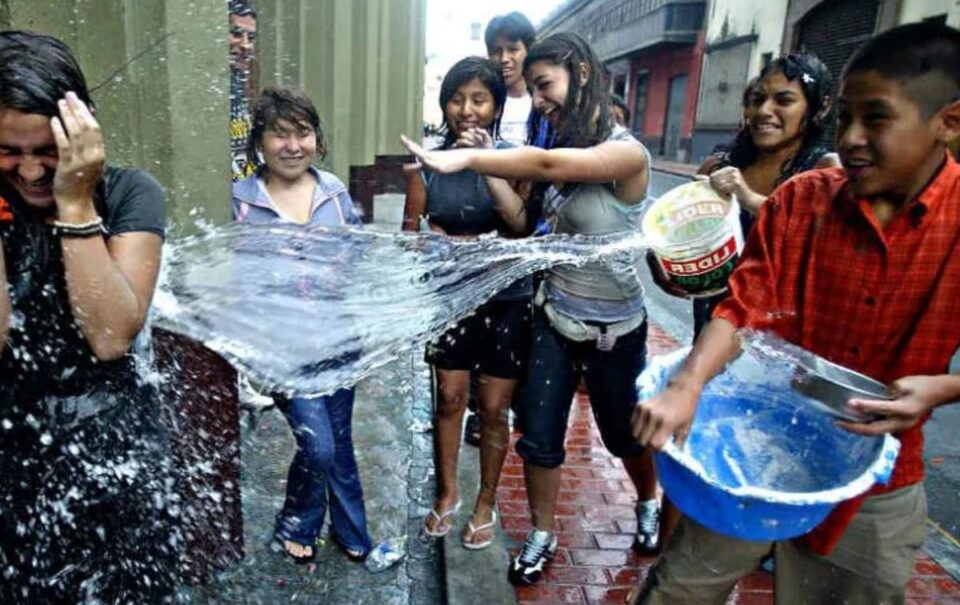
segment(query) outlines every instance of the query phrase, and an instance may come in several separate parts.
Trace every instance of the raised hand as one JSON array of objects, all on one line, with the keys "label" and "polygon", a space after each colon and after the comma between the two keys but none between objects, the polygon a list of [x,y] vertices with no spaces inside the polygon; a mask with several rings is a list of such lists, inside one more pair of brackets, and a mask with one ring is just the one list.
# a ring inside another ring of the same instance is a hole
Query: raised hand
[{"label": "raised hand", "polygon": [[54,178],[53,189],[60,219],[67,220],[77,216],[87,218],[94,212],[92,199],[95,187],[102,176],[105,162],[105,151],[99,125],[89,108],[71,91],[58,102],[60,116],[51,118],[51,126],[58,151],[58,162]]},{"label": "raised hand", "polygon": [[401,134],[401,141],[405,148],[425,167],[437,173],[452,173],[461,171],[468,168],[470,149],[459,149],[443,151],[429,151]]}]

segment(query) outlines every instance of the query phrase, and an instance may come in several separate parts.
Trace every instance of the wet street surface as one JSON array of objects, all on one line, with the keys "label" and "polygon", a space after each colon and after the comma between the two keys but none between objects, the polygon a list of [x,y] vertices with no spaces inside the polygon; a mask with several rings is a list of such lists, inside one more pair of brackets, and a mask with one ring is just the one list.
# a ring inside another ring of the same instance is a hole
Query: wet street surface
[{"label": "wet street surface", "polygon": [[363,564],[351,562],[325,535],[318,543],[318,556],[314,565],[296,565],[269,547],[275,517],[284,500],[287,471],[296,447],[287,421],[275,407],[265,411],[253,427],[246,417],[242,453],[245,558],[238,566],[223,573],[217,583],[184,591],[182,602],[193,604],[231,604],[272,605],[280,603],[398,605],[443,603],[443,575],[437,542],[417,539],[422,519],[432,501],[434,484],[431,435],[421,430],[432,414],[427,368],[422,361],[422,353],[407,353],[358,386],[353,421],[354,442],[364,489],[369,530],[375,544],[383,540],[406,537],[406,555],[396,566],[379,573],[370,573]]}]

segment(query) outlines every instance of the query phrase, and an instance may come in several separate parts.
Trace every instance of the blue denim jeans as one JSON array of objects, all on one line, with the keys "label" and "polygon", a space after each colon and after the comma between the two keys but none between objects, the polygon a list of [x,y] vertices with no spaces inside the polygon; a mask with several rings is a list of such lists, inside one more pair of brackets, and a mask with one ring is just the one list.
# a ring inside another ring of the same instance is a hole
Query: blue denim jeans
[{"label": "blue denim jeans", "polygon": [[282,510],[277,518],[276,533],[279,537],[306,545],[313,545],[320,533],[329,501],[331,524],[331,537],[345,548],[367,553],[373,547],[367,530],[362,487],[353,448],[351,423],[354,400],[354,389],[342,389],[329,396],[316,398],[292,398],[282,408],[290,424],[297,443],[297,452],[289,469],[286,499]]},{"label": "blue denim jeans", "polygon": [[551,326],[542,309],[537,307],[534,312],[532,327],[532,340],[526,380],[520,391],[517,410],[523,432],[515,448],[524,461],[550,469],[561,466],[565,458],[564,442],[574,395],[580,378],[584,378],[594,414],[604,445],[614,455],[621,458],[639,455],[644,450],[633,438],[631,432],[631,417],[637,401],[636,380],[645,366],[647,323],[618,338],[612,350],[607,352],[598,350],[595,342],[577,342],[565,338]]}]

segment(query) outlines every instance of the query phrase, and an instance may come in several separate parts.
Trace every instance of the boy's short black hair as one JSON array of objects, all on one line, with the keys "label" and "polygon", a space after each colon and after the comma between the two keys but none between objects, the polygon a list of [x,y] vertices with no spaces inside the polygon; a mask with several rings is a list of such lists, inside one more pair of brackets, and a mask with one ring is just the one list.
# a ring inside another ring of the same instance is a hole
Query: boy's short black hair
[{"label": "boy's short black hair", "polygon": [[502,37],[510,41],[521,41],[527,50],[531,48],[535,40],[536,30],[528,18],[520,12],[515,11],[505,15],[499,15],[491,19],[486,28],[484,35],[485,42],[488,52],[493,46],[498,38]]},{"label": "boy's short black hair", "polygon": [[927,82],[921,93],[911,95],[927,117],[953,101],[960,99],[960,31],[948,26],[931,22],[921,22],[899,26],[874,36],[855,52],[844,68],[843,79],[855,73],[874,71],[881,75],[898,81],[911,94],[911,86],[926,75],[936,77],[936,82]]},{"label": "boy's short black hair", "polygon": [[266,131],[274,126],[281,119],[297,125],[307,125],[313,129],[316,135],[317,157],[321,161],[325,158],[327,150],[318,111],[308,96],[298,89],[278,86],[264,88],[255,104],[247,149],[248,159],[253,163],[258,163],[257,155]]},{"label": "boy's short black hair", "polygon": [[229,14],[242,17],[251,16],[255,19],[258,17],[255,9],[249,0],[229,0]]},{"label": "boy's short black hair", "polygon": [[49,117],[60,116],[58,103],[69,91],[73,91],[89,108],[93,105],[84,75],[76,59],[66,44],[52,36],[25,31],[0,31],[0,107],[15,109],[24,113],[45,115]]}]

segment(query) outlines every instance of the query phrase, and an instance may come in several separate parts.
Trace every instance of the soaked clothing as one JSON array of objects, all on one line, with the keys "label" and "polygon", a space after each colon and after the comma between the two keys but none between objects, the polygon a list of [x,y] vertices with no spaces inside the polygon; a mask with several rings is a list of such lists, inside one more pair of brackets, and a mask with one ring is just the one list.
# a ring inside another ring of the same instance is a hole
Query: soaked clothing
[{"label": "soaked clothing", "polygon": [[[787,166],[779,178],[776,184],[778,186],[793,176],[813,169],[830,151],[825,147],[818,145],[805,150]],[[718,303],[726,297],[728,293],[724,292],[715,296],[693,299],[694,333],[694,341],[710,319],[713,311]],[[727,149],[717,151],[711,155],[719,161],[711,172],[730,166],[743,170],[748,167],[737,162],[730,154]],[[753,215],[745,209],[740,209],[740,221],[744,239],[749,235],[755,219]]]},{"label": "soaked clothing", "polygon": [[[179,537],[172,521],[176,499],[165,434],[160,424],[156,389],[141,382],[132,353],[114,361],[98,362],[73,317],[69,302],[59,237],[21,205],[17,221],[3,228],[2,236],[13,309],[13,324],[0,360],[0,419],[3,429],[0,457],[0,567],[6,575],[0,585],[0,603],[62,603],[98,599],[105,603],[163,603],[172,591]],[[95,193],[95,206],[106,227],[105,238],[132,232],[164,233],[164,193],[155,180],[143,171],[108,167]]]},{"label": "soaked clothing", "polygon": [[435,342],[428,345],[425,360],[442,370],[468,370],[502,379],[520,379],[527,362],[531,304],[527,301],[490,301],[480,307],[471,315],[458,322],[455,327],[445,333]]},{"label": "soaked clothing", "polygon": [[[926,188],[903,208],[884,229],[880,227],[867,200],[854,197],[842,169],[815,170],[798,176],[781,186],[763,206],[740,263],[730,279],[731,296],[714,313],[739,327],[773,330],[783,338],[832,361],[887,384],[904,376],[945,374],[960,343],[960,324],[956,320],[956,307],[960,294],[960,166],[947,154],[943,166]],[[902,445],[889,486],[873,488],[871,494],[885,493],[923,480],[923,421],[898,435]],[[823,525],[807,540],[818,552],[829,552],[861,505],[863,497],[838,506]]]},{"label": "soaked clothing", "polygon": [[[545,291],[547,299],[558,312],[578,320],[605,323],[620,322],[644,313],[644,291],[636,266],[622,261],[611,262],[590,262],[581,266],[563,265],[554,267],[545,273]],[[552,226],[552,232],[557,234],[608,235],[625,232],[639,231],[641,218],[646,205],[643,201],[630,205],[623,203],[615,197],[612,183],[581,183],[568,185],[560,191],[553,187],[548,190],[544,210],[545,217]],[[617,127],[609,137],[609,141],[637,141],[625,128]]]},{"label": "soaked clothing", "polygon": [[[356,462],[351,426],[355,391],[349,387],[324,397],[277,397],[278,404],[285,414],[297,444],[297,451],[289,469],[284,505],[276,518],[274,533],[276,538],[314,547],[330,509],[331,535],[345,548],[368,554],[372,545],[367,528],[362,486]],[[345,186],[335,175],[310,167],[317,183],[311,195],[309,225],[337,226],[362,225],[362,221]],[[240,222],[269,223],[293,222],[274,203],[261,176],[255,174],[233,185],[233,218]],[[302,283],[303,288],[322,287],[322,284]]]},{"label": "soaked clothing", "polygon": [[[483,177],[474,171],[467,170],[450,174],[438,174],[424,169],[421,173],[425,188],[427,204],[426,211],[430,222],[443,229],[448,236],[478,235],[496,232],[506,232],[507,228],[496,209]],[[492,298],[496,301],[529,301],[533,294],[532,277],[525,277],[515,282]],[[508,143],[499,140],[495,148],[502,149],[513,147]]]},{"label": "soaked clothing", "polygon": [[[573,396],[581,378],[585,381],[599,429],[605,445],[617,457],[634,457],[643,451],[630,434],[630,421],[637,398],[635,383],[645,364],[647,328],[643,289],[636,267],[626,262],[589,262],[580,267],[556,266],[547,271],[536,301],[526,382],[518,395],[518,416],[524,432],[516,447],[519,455],[527,462],[546,468],[559,467],[565,459],[564,442]],[[549,188],[543,213],[555,234],[607,235],[638,230],[644,204],[627,205],[615,198],[612,183],[569,184],[561,191]],[[625,128],[616,127],[608,140],[637,142]]]}]

